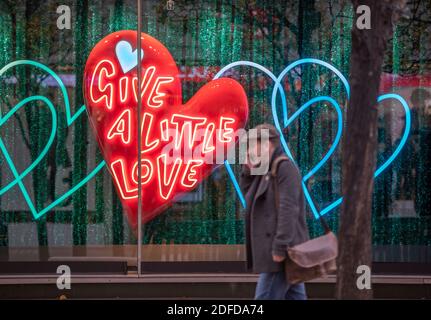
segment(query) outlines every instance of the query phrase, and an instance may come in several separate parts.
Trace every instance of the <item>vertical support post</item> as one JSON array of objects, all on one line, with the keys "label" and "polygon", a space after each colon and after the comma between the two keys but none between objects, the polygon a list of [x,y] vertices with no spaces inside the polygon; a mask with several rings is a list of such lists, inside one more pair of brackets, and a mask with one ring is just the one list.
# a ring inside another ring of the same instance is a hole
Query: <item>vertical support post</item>
[{"label": "vertical support post", "polygon": [[[137,223],[138,231],[137,262],[138,278],[141,274],[141,263],[142,235],[142,203],[141,198],[142,194],[141,175],[141,151],[140,153],[141,145],[141,105],[142,103],[141,94],[138,94],[137,114],[138,120],[138,124],[137,129],[138,133],[137,137],[138,145],[138,168],[137,166],[138,174],[138,225]],[[142,82],[141,71],[142,68],[141,63],[141,43],[142,21],[142,0],[137,0],[137,20],[137,56],[138,62],[137,66],[138,76],[138,88],[141,88],[141,80]]]}]

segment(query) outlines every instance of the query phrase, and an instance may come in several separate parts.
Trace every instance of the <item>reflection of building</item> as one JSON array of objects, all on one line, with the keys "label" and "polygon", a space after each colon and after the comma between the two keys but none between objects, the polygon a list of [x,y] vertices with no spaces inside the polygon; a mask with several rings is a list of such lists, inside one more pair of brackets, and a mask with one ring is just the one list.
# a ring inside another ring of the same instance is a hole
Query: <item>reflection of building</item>
[{"label": "reflection of building", "polygon": [[[400,94],[408,102],[411,112],[411,129],[409,137],[405,146],[399,156],[399,160],[395,163],[393,168],[394,174],[395,193],[392,203],[392,216],[413,216],[417,215],[422,216],[429,215],[430,196],[426,191],[430,178],[429,174],[430,160],[429,142],[430,134],[430,122],[431,116],[429,111],[431,104],[431,77],[421,76],[396,76],[384,74],[382,81],[382,91],[386,92],[390,89],[394,92]],[[389,124],[386,128],[390,130],[390,142],[394,147],[390,148],[393,150],[399,143],[405,127],[405,115],[403,109],[398,106],[389,102],[390,107]]]}]

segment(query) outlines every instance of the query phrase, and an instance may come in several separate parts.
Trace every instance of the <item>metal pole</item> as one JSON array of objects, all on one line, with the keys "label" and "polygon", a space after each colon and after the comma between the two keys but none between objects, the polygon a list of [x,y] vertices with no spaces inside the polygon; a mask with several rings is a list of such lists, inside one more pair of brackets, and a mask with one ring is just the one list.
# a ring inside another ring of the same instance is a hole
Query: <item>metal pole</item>
[{"label": "metal pole", "polygon": [[[138,230],[137,262],[138,278],[141,274],[141,256],[142,234],[142,206],[141,197],[142,193],[141,176],[141,111],[141,107],[142,103],[141,94],[138,94],[137,110],[138,124],[137,128],[138,134],[137,133],[138,149],[138,213],[138,222],[137,226]],[[141,47],[142,15],[141,0],[137,0],[137,9],[138,13],[137,15],[138,19],[137,24],[137,56],[138,60],[137,67],[138,88],[141,88],[141,68],[142,70],[141,61]]]}]

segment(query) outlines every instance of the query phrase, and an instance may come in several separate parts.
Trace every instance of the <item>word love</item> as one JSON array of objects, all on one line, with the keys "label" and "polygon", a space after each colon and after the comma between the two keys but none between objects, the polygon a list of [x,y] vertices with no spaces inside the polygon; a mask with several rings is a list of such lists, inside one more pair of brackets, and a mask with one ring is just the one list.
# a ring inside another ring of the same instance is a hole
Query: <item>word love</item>
[{"label": "word love", "polygon": [[[87,104],[87,109],[98,143],[113,179],[114,185],[121,201],[129,222],[133,228],[137,228],[137,218],[138,206],[141,205],[144,223],[161,213],[178,196],[192,190],[212,172],[218,162],[213,160],[219,157],[218,150],[228,150],[237,142],[236,132],[245,126],[248,114],[247,98],[241,85],[233,79],[223,78],[212,81],[204,85],[186,104],[182,103],[180,75],[174,60],[167,49],[155,39],[145,34],[141,34],[141,55],[139,60],[136,42],[137,36],[136,31],[121,31],[109,35],[100,41],[92,50],[87,61],[84,74],[84,93]],[[138,63],[140,63],[141,76],[138,82]],[[140,117],[140,128],[138,128],[138,109]]]}]

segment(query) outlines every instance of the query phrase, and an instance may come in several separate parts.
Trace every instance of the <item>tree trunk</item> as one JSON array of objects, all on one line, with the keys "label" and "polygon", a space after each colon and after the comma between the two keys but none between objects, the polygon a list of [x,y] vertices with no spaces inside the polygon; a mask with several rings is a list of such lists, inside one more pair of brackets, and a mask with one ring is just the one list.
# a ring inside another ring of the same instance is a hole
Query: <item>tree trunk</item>
[{"label": "tree trunk", "polygon": [[358,266],[363,265],[371,266],[372,260],[371,207],[372,203],[373,179],[376,163],[377,133],[377,102],[383,59],[387,43],[393,33],[393,24],[398,18],[405,4],[406,0],[352,0],[355,12],[358,5],[367,5],[371,10],[371,29],[358,30],[355,19],[352,28],[352,46],[350,62],[350,73],[351,95],[347,112],[346,127],[343,143],[343,194],[344,198],[341,210],[339,238],[339,248],[338,269],[336,289],[336,299],[372,299],[372,289],[359,290],[356,283],[359,276],[356,272]]}]

